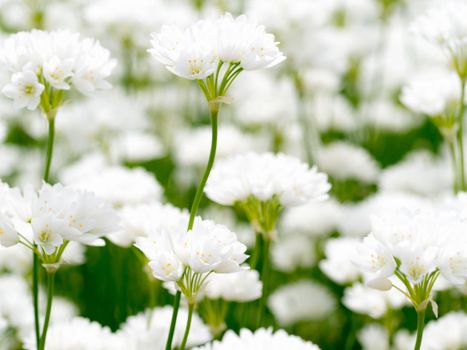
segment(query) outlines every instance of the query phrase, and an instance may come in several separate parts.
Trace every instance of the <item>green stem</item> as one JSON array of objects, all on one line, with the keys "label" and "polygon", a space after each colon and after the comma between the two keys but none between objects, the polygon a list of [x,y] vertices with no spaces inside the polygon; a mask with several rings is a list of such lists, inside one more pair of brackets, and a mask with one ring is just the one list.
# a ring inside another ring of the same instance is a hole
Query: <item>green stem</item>
[{"label": "green stem", "polygon": [[252,253],[252,256],[250,260],[250,267],[253,269],[257,269],[259,264],[261,254],[262,244],[262,234],[260,233],[256,233],[255,236],[256,236],[256,240],[254,250]]},{"label": "green stem", "polygon": [[47,302],[46,311],[43,328],[42,333],[40,340],[39,350],[45,350],[46,339],[51,313],[53,299],[54,287],[55,274],[55,270],[51,271],[47,271]]},{"label": "green stem", "polygon": [[[36,344],[39,349],[41,337],[40,332],[39,307],[39,291],[38,293],[39,285],[39,262],[38,257],[33,251],[33,285],[32,287],[35,331]],[[49,115],[47,112],[48,128],[48,135],[46,157],[43,178],[45,182],[49,182],[50,171],[53,153],[55,134],[55,115]],[[34,249],[36,246],[34,243]]]},{"label": "green stem", "polygon": [[416,341],[415,345],[414,350],[420,350],[421,346],[424,328],[425,320],[425,309],[424,309],[420,311],[417,311],[417,332]]},{"label": "green stem", "polygon": [[[212,136],[210,153],[207,165],[200,183],[199,183],[192,206],[190,212],[190,216],[188,225],[187,230],[192,230],[194,222],[204,190],[207,181],[214,163],[217,147],[218,125],[218,108],[214,108],[210,107],[211,111],[211,116]],[[180,291],[178,291],[175,298],[172,316],[171,327],[169,332],[169,336],[166,345],[166,350],[171,350],[173,339],[173,334],[175,330],[176,323],[179,307],[181,295]]]},{"label": "green stem", "polygon": [[192,317],[193,317],[194,304],[192,304],[190,303],[188,307],[188,317],[185,330],[184,336],[181,344],[179,350],[185,350],[186,345],[188,338],[191,326]]},{"label": "green stem", "polygon": [[211,111],[211,118],[212,134],[211,147],[208,162],[201,181],[198,186],[194,200],[190,211],[190,215],[188,227],[188,230],[192,230],[195,218],[197,212],[203,195],[203,191],[213,166],[215,158],[217,146],[218,126],[218,110],[216,109]]},{"label": "green stem", "polygon": [[260,300],[258,318],[258,327],[263,326],[264,319],[266,312],[266,303],[268,295],[268,291],[270,274],[270,253],[271,239],[268,237],[263,237],[263,257],[262,255],[263,262],[262,266],[261,279],[263,284],[263,288],[262,295]]},{"label": "green stem", "polygon": [[52,119],[48,119],[48,127],[49,125],[48,138],[47,147],[46,160],[43,179],[45,182],[49,182],[49,178],[52,159],[54,145],[55,131],[55,118],[50,118]]},{"label": "green stem", "polygon": [[454,175],[453,184],[453,190],[456,195],[459,191],[459,183],[457,165],[457,160],[456,156],[455,143],[451,140],[450,142],[448,139],[449,151],[451,156],[451,160],[453,168],[453,177]]},{"label": "green stem", "polygon": [[175,297],[173,306],[173,310],[169,334],[166,345],[166,350],[171,350],[174,334],[177,320],[178,312],[180,304],[181,296],[181,292],[177,290]]},{"label": "green stem", "polygon": [[465,102],[464,104],[465,96],[465,80],[461,79],[461,92],[459,112],[458,119],[458,123],[459,127],[458,130],[457,137],[459,160],[459,175],[460,177],[459,181],[460,191],[467,191],[465,180],[464,154],[463,141],[463,119],[465,108]]},{"label": "green stem", "polygon": [[35,326],[35,331],[36,345],[39,349],[40,339],[40,331],[39,308],[39,281],[38,270],[39,262],[38,257],[33,250],[32,254],[33,256],[33,284],[32,288],[33,296],[34,320]]}]

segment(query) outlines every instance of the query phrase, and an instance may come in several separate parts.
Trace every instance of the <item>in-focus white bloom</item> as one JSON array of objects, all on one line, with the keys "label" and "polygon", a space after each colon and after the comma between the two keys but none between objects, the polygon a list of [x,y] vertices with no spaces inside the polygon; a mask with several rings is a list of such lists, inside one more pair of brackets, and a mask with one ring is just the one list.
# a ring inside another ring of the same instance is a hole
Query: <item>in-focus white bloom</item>
[{"label": "in-focus white bloom", "polygon": [[379,167],[377,163],[365,149],[355,146],[349,143],[338,141],[340,142],[334,142],[320,149],[317,156],[317,162],[321,169],[333,177],[340,180],[351,179],[358,180],[367,183],[372,183],[376,181],[379,173]]},{"label": "in-focus white bloom", "polygon": [[[33,241],[39,246],[39,252],[49,256],[56,253],[56,258],[61,258],[61,254],[57,253],[60,247],[69,241],[73,241],[91,245],[100,245],[105,242],[100,238],[119,230],[119,220],[112,208],[105,202],[88,192],[77,191],[59,184],[52,186],[44,184],[38,192],[29,187],[22,191],[16,188],[12,189],[6,199],[9,205],[7,210],[1,215],[6,224],[2,224],[3,230],[8,226],[10,234],[14,231],[22,242],[31,245]],[[7,240],[1,243],[5,245],[13,243]],[[5,239],[9,234],[4,234]]]},{"label": "in-focus white bloom", "polygon": [[259,273],[255,270],[242,270],[237,272],[228,274],[214,274],[210,276],[204,292],[207,297],[211,299],[222,299],[227,301],[246,302],[255,300],[261,298],[262,288],[262,283],[259,278]]},{"label": "in-focus white bloom", "polygon": [[[141,237],[136,240],[135,246],[143,252],[149,260],[149,266],[152,270],[154,277],[163,281],[175,281],[188,298],[195,298],[203,286],[208,274],[213,272],[224,273],[238,272],[241,268],[241,264],[246,260],[246,246],[239,242],[235,234],[225,226],[216,224],[209,220],[203,220],[198,217],[194,223],[193,229],[188,231],[184,229],[177,231],[161,231],[155,232],[148,237]],[[193,277],[197,280],[194,287],[186,291],[187,283],[193,284]]]},{"label": "in-focus white bloom", "polygon": [[235,350],[239,349],[246,350],[281,350],[285,349],[304,350],[318,350],[320,348],[310,342],[305,341],[296,336],[288,335],[285,331],[281,330],[273,333],[271,329],[267,329],[261,328],[254,332],[254,333],[248,329],[241,329],[239,335],[229,330],[223,337],[222,341],[215,341],[214,343],[192,349],[195,350]]},{"label": "in-focus white bloom", "polygon": [[412,283],[417,284],[437,271],[453,284],[462,284],[467,277],[467,253],[461,248],[467,240],[464,233],[467,228],[459,210],[462,205],[458,201],[457,210],[454,204],[451,211],[447,211],[440,208],[427,206],[416,209],[402,207],[374,218],[372,222],[372,233],[365,238],[363,243],[358,249],[358,253],[355,258],[356,263],[365,271],[371,274],[374,278],[381,277],[386,278],[392,276],[397,268]]},{"label": "in-focus white bloom", "polygon": [[269,297],[268,304],[271,311],[277,320],[281,325],[288,326],[300,321],[321,320],[330,315],[335,309],[336,305],[336,301],[333,295],[322,285],[309,281],[305,281],[296,282],[279,288]]},{"label": "in-focus white bloom", "polygon": [[167,69],[176,75],[189,79],[203,79],[213,74],[219,62],[239,64],[240,67],[246,70],[253,70],[272,67],[283,61],[285,57],[278,48],[273,35],[266,32],[264,26],[259,26],[250,20],[244,15],[235,18],[227,12],[225,15],[216,20],[201,20],[184,29],[174,26],[163,26],[160,32],[152,34],[152,47],[149,51],[157,61],[165,65]]},{"label": "in-focus white bloom", "polygon": [[[84,94],[89,94],[97,90],[110,88],[110,84],[106,80],[110,75],[116,63],[110,56],[110,52],[93,39],[81,39],[79,34],[66,31],[46,31],[35,30],[28,32],[20,32],[12,35],[3,42],[0,48],[0,62],[11,73],[11,81],[2,90],[6,96],[13,99],[15,108],[26,107],[32,111],[39,105],[40,97],[45,90],[49,95],[50,92],[44,89],[47,85],[56,90],[69,90],[71,85]],[[62,102],[48,96],[48,105]],[[42,106],[48,110],[57,106]]]},{"label": "in-focus white bloom", "polygon": [[[130,317],[124,323],[116,334],[123,349],[130,350],[151,349],[149,348],[159,349],[163,349],[165,345],[169,329],[172,312],[172,307],[167,306],[159,308],[146,310],[146,311]],[[203,323],[202,319],[195,313],[192,320],[191,329],[187,344],[190,347],[206,343],[212,339],[212,337],[207,326]],[[173,344],[179,346],[183,338],[185,325],[188,317],[187,309],[181,308],[178,314],[178,321],[176,325]]]},{"label": "in-focus white bloom", "polygon": [[298,159],[288,155],[267,153],[262,154],[248,153],[221,160],[215,165],[205,189],[206,194],[211,200],[224,205],[232,205],[247,199],[251,196],[261,201],[267,201],[277,197],[281,205],[285,207],[300,205],[313,201],[319,201],[327,198],[327,193],[330,187],[325,174],[318,172],[316,168],[310,168]]},{"label": "in-focus white bloom", "polygon": [[26,108],[30,110],[35,110],[39,104],[41,95],[45,87],[39,83],[38,79],[35,73],[31,71],[25,71],[23,72],[18,72],[13,74],[11,78],[11,82],[3,87],[2,92],[5,96],[13,100],[13,106],[17,109]]}]

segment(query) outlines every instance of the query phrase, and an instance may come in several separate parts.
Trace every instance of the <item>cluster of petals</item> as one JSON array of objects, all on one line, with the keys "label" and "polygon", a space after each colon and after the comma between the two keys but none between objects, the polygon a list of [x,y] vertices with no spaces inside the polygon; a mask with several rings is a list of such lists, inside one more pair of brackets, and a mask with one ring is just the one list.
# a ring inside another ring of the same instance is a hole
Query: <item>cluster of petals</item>
[{"label": "cluster of petals", "polygon": [[267,33],[264,26],[258,25],[244,15],[234,18],[231,14],[227,13],[220,18],[213,20],[201,20],[184,29],[174,26],[163,26],[160,32],[152,34],[152,47],[149,51],[157,61],[166,66],[169,71],[181,77],[189,79],[203,79],[214,73],[219,62],[239,64],[244,70],[255,70],[274,66],[286,59],[277,46],[274,35]]},{"label": "cluster of petals", "polygon": [[136,247],[140,249],[149,260],[149,266],[152,270],[154,277],[163,281],[180,281],[186,267],[195,273],[203,274],[212,272],[225,273],[231,273],[241,270],[241,265],[246,259],[246,246],[238,241],[236,234],[229,230],[226,226],[217,224],[212,221],[196,218],[192,230],[181,229],[170,232],[163,230],[155,231],[148,237],[141,237],[136,239]]},{"label": "cluster of petals", "polygon": [[64,30],[50,31],[33,30],[29,32],[20,32],[12,35],[6,39],[0,47],[0,64],[6,68],[10,74],[10,82],[3,87],[2,92],[7,97],[13,99],[15,108],[27,108],[31,110],[35,110],[40,102],[41,96],[48,86],[56,90],[69,90],[72,86],[82,93],[88,95],[97,90],[110,88],[110,84],[106,80],[110,75],[117,62],[110,57],[110,51],[102,47],[98,41],[90,38],[81,39],[79,34]]},{"label": "cluster of petals", "polygon": [[196,350],[235,350],[239,349],[246,350],[281,350],[285,349],[304,350],[319,350],[319,347],[296,336],[288,335],[283,329],[273,333],[272,329],[267,329],[261,328],[254,332],[248,329],[241,329],[239,335],[229,330],[223,337],[222,341],[215,341],[214,343],[200,347],[194,349]]},{"label": "cluster of petals", "polygon": [[369,275],[370,279],[388,278],[394,274],[397,269],[407,277],[411,283],[417,284],[430,274],[437,271],[450,282],[454,284],[463,284],[467,277],[467,252],[465,248],[467,241],[465,233],[467,229],[467,222],[462,209],[465,205],[465,196],[460,196],[450,203],[438,206],[413,207],[399,208],[387,213],[376,216],[372,221],[372,231],[357,248],[357,255],[354,260],[359,267]]},{"label": "cluster of petals", "polygon": [[109,204],[89,192],[78,191],[58,184],[53,186],[44,183],[38,192],[31,187],[27,187],[22,191],[17,188],[11,188],[3,199],[7,204],[6,209],[0,212],[0,244],[7,246],[14,245],[20,241],[33,242],[47,255],[54,253],[66,241],[74,241],[89,245],[104,245],[102,237],[117,231],[119,227],[119,221],[118,217]]},{"label": "cluster of petals", "polygon": [[210,199],[217,203],[224,205],[231,205],[244,200],[251,196],[263,201],[267,201],[275,197],[279,199],[281,205],[285,207],[302,205],[312,201],[319,201],[327,199],[330,186],[326,174],[317,171],[315,167],[310,168],[307,164],[292,156],[281,154],[266,153],[260,154],[252,152],[231,157],[220,161],[216,164],[206,185],[205,192]]}]

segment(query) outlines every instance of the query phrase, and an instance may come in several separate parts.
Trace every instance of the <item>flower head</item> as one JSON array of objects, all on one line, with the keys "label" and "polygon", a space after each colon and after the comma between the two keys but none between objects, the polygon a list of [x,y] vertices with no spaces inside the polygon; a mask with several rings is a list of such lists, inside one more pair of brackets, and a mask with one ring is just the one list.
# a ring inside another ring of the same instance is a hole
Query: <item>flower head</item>
[{"label": "flower head", "polygon": [[49,32],[37,30],[33,30],[29,32],[19,32],[8,37],[0,48],[0,62],[11,74],[10,82],[3,87],[2,91],[5,96],[14,100],[14,107],[19,109],[25,107],[33,111],[40,104],[44,112],[50,112],[57,108],[62,102],[61,97],[62,92],[53,94],[51,90],[64,91],[73,87],[84,94],[90,94],[97,90],[110,88],[110,84],[106,80],[110,75],[116,63],[110,56],[110,52],[101,46],[99,42],[89,38],[81,39],[79,34],[62,30]]}]

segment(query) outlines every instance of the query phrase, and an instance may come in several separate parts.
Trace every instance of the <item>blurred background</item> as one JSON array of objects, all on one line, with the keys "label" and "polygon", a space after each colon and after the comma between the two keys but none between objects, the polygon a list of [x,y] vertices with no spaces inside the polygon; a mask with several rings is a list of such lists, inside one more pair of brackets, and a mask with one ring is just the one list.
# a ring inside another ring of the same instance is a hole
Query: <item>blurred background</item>
[{"label": "blurred background", "polygon": [[[329,174],[332,184],[332,198],[325,203],[292,209],[284,213],[272,255],[273,262],[272,295],[269,301],[269,324],[313,341],[324,349],[358,349],[364,346],[369,331],[387,340],[400,329],[415,330],[414,314],[396,297],[384,296],[361,285],[361,277],[346,259],[356,241],[368,233],[370,215],[401,198],[441,196],[451,190],[452,176],[447,152],[437,129],[430,120],[409,111],[400,102],[401,88],[419,72],[444,63],[442,55],[410,33],[410,23],[436,1],[420,0],[191,0],[0,0],[0,42],[11,33],[33,29],[69,29],[100,40],[119,62],[112,79],[113,89],[87,99],[76,94],[58,113],[56,151],[51,173],[53,181],[93,190],[123,212],[129,206],[159,201],[181,208],[189,208],[208,154],[210,138],[209,116],[205,102],[195,83],[174,77],[147,54],[151,32],[158,31],[163,24],[187,25],[200,18],[216,17],[226,11],[254,17],[275,35],[288,60],[279,67],[265,72],[244,72],[230,91],[234,102],[220,111],[219,158],[251,150],[281,152],[294,155]],[[159,282],[148,278],[141,256],[130,245],[132,241],[120,236],[102,248],[70,247],[67,265],[57,274],[57,292],[75,312],[116,330],[126,319],[150,306],[171,304],[172,298]],[[37,113],[13,110],[11,101],[0,95],[0,178],[11,185],[40,184],[47,128],[45,120]],[[30,254],[19,247],[0,249],[0,314],[8,318],[22,301],[9,297],[30,274]],[[248,245],[254,244],[254,234],[241,215],[203,199],[201,215],[227,225]],[[227,326],[232,329],[252,325],[252,316],[231,304],[228,310]],[[462,298],[451,298],[439,305],[446,310],[461,308]],[[14,336],[21,326],[13,324],[8,331]]]}]

